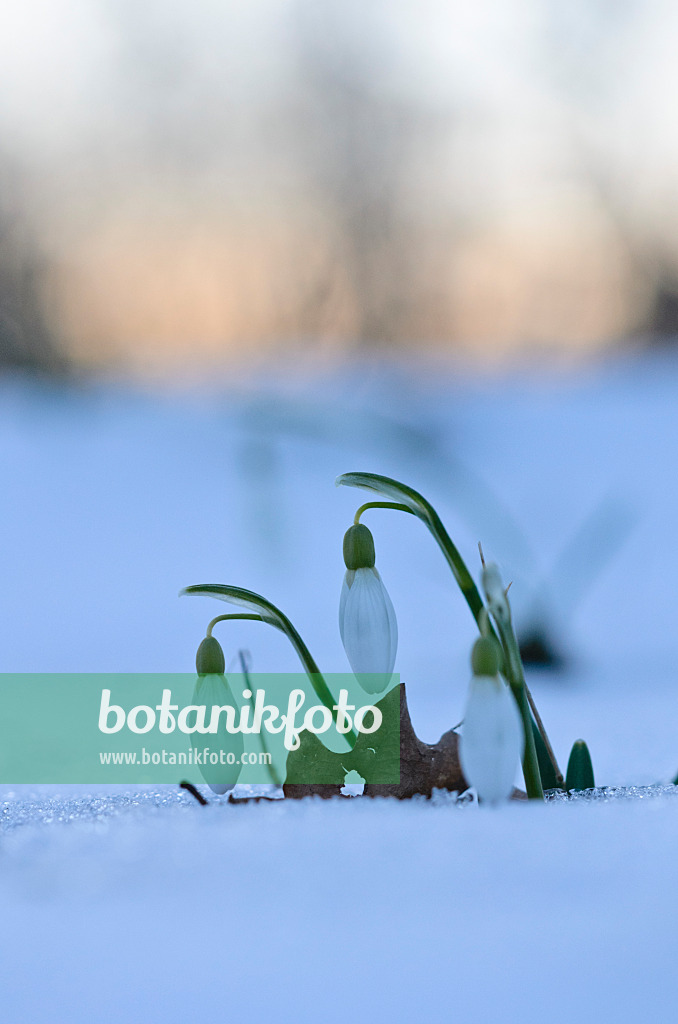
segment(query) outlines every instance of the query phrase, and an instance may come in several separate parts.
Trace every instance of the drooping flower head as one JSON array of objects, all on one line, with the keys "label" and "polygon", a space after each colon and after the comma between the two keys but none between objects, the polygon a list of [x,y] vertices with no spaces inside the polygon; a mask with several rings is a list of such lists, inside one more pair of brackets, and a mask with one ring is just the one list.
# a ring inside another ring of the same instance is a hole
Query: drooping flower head
[{"label": "drooping flower head", "polygon": [[397,623],[392,603],[375,565],[375,552],[372,534],[363,524],[356,524],[346,532],[343,549],[346,570],[340,598],[339,621],[341,637],[351,668],[365,691],[372,693],[382,692],[390,681],[395,663],[397,647]]},{"label": "drooping flower head", "polygon": [[[198,675],[193,695],[193,705],[205,705],[209,710],[214,706],[236,705],[225,675],[225,660],[222,648],[214,636],[207,636],[200,644],[196,657],[196,667]],[[233,764],[200,764],[200,772],[214,794],[222,795],[232,790],[236,784],[242,768],[240,760],[244,749],[244,741],[241,733],[228,733],[222,719],[217,733],[208,735],[212,752],[224,752],[225,756],[233,754]],[[204,747],[207,737],[203,734],[191,733],[191,743],[197,751]]]},{"label": "drooping flower head", "polygon": [[474,645],[472,657],[472,676],[460,739],[459,752],[462,769],[469,786],[475,788],[480,800],[493,805],[511,797],[517,768],[523,753],[524,739],[522,720],[514,697],[498,673],[500,658],[498,644],[490,637],[481,637]]}]

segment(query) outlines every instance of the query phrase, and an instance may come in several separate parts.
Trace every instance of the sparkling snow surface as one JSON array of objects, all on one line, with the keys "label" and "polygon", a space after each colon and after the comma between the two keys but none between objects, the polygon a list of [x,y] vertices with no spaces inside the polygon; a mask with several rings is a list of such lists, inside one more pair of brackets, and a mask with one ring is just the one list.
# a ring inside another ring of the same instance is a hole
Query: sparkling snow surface
[{"label": "sparkling snow surface", "polygon": [[[179,789],[92,792],[92,787],[0,787],[1,1022],[343,1021],[566,1022],[672,1021],[678,1004],[675,956],[678,934],[678,791],[667,784],[678,771],[678,531],[678,360],[666,355],[626,360],[573,377],[483,378],[374,366],[309,381],[160,397],[111,386],[68,391],[9,380],[0,385],[0,458],[3,486],[2,669],[9,671],[188,671],[208,620],[226,607],[208,599],[176,599],[179,588],[192,583],[231,582],[265,593],[288,613],[324,670],[347,670],[337,626],[342,537],[365,493],[333,488],[334,476],[353,469],[396,475],[428,495],[474,572],[478,539],[513,584],[511,596],[519,627],[542,618],[567,660],[564,672],[530,671],[529,680],[562,765],[575,738],[587,739],[601,791],[538,806],[517,801],[493,811],[440,793],[433,801],[276,801],[236,805],[215,797],[205,809]],[[377,565],[397,610],[400,642],[396,665],[407,685],[414,726],[429,742],[461,719],[474,624],[431,537],[415,518],[380,510],[364,517],[376,537]],[[225,624],[219,634],[229,659],[246,646],[257,670],[297,670],[294,653],[276,632],[257,623]]]}]

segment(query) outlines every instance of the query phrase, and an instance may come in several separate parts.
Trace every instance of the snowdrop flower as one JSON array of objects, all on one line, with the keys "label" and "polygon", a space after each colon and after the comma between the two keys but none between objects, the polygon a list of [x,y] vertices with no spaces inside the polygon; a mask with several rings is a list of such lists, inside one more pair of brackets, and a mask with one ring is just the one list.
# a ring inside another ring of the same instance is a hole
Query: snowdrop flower
[{"label": "snowdrop flower", "polygon": [[[196,667],[198,675],[193,695],[193,705],[205,705],[209,709],[214,706],[235,705],[235,701],[225,676],[225,660],[222,648],[215,637],[208,636],[201,643],[196,656]],[[208,734],[191,733],[191,744],[198,750],[202,750],[208,744],[214,752],[224,751],[235,755],[235,763],[223,765],[200,764],[200,772],[214,794],[222,795],[232,790],[236,784],[242,768],[240,761],[244,748],[244,741],[241,733],[231,734],[227,733],[222,717],[218,733]]]},{"label": "snowdrop flower", "polygon": [[348,530],[344,539],[344,559],[347,568],[340,597],[339,622],[341,637],[351,668],[365,691],[371,693],[382,692],[387,686],[393,671],[397,648],[397,625],[394,608],[375,565],[375,554],[372,534],[363,524],[356,524]]},{"label": "snowdrop flower", "polygon": [[459,750],[462,769],[469,786],[475,788],[480,800],[492,804],[508,799],[512,793],[516,769],[523,753],[524,737],[522,722],[516,702],[508,686],[503,682],[498,673],[500,654],[495,640],[484,636],[475,642],[472,657],[473,674],[465,712]]}]

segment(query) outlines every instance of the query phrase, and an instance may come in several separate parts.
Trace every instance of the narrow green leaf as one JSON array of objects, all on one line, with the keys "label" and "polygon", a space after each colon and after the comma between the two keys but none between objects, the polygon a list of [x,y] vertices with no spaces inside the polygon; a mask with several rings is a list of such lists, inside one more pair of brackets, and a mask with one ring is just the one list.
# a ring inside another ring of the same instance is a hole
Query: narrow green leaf
[{"label": "narrow green leaf", "polygon": [[236,606],[245,608],[256,614],[264,621],[274,626],[286,633],[285,623],[290,621],[270,602],[262,596],[243,588],[228,585],[214,584],[188,586],[182,590],[179,596],[211,596]]},{"label": "narrow green leaf", "polygon": [[538,766],[541,778],[543,790],[562,789],[558,782],[553,764],[549,756],[547,748],[540,732],[533,718],[532,720],[532,730],[536,751]]}]

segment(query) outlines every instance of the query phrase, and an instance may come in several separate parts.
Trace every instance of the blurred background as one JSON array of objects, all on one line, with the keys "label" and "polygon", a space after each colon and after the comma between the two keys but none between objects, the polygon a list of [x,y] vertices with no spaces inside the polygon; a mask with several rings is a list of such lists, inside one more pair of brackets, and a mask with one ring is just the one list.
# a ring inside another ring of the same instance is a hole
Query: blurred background
[{"label": "blurred background", "polygon": [[520,354],[548,362],[577,360],[630,339],[671,337],[678,326],[678,121],[675,116],[677,9],[669,0],[574,0],[566,4],[536,0],[369,0],[195,0],[2,0],[0,43],[0,358],[5,365],[119,371],[158,377],[299,356],[326,359],[368,350],[430,352],[501,364]]}]

